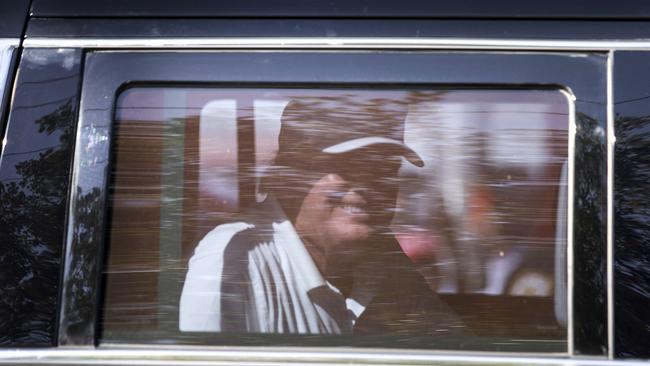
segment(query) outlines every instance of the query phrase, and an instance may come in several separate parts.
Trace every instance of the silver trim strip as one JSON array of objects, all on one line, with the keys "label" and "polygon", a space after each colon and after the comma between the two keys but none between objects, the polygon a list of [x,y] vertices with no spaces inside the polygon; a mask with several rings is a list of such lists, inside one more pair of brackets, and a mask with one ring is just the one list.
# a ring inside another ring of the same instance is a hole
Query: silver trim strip
[{"label": "silver trim strip", "polygon": [[617,365],[640,365],[647,366],[647,362],[635,361],[618,361],[598,359],[577,359],[545,357],[519,357],[479,355],[468,356],[441,352],[436,353],[410,350],[374,352],[370,350],[337,349],[335,352],[308,348],[303,349],[289,348],[277,350],[248,349],[239,347],[208,350],[203,349],[185,350],[161,349],[93,349],[89,350],[71,349],[32,350],[26,349],[0,351],[0,364],[41,364],[112,365],[276,365],[297,364],[346,365],[350,364],[369,365],[473,365],[576,365],[594,366]]},{"label": "silver trim strip", "polygon": [[[15,45],[10,42],[14,41],[18,42],[18,40],[8,39],[0,39],[0,105],[1,107],[5,100],[5,94],[11,93],[11,90],[7,90],[10,83],[8,83],[9,79],[9,70],[14,50],[17,44]],[[2,140],[0,146],[0,158],[4,154],[4,150],[7,143],[6,136]],[[0,165],[2,160],[0,159]]]},{"label": "silver trim strip", "polygon": [[567,297],[567,342],[568,354],[572,356],[575,352],[574,343],[574,323],[573,319],[574,303],[573,299],[574,291],[574,229],[574,196],[571,192],[574,192],[575,182],[575,146],[576,132],[575,105],[576,97],[567,91],[561,91],[566,95],[569,102],[569,127],[568,166],[568,192],[570,192],[567,196],[567,265],[567,288],[568,292]]},{"label": "silver trim strip", "polygon": [[614,290],[613,286],[614,276],[614,248],[613,221],[614,169],[614,147],[616,139],[614,130],[613,83],[613,75],[614,51],[609,52],[607,64],[607,265],[607,307],[608,311],[607,315],[608,337],[608,358],[614,359]]},{"label": "silver trim strip", "polygon": [[10,47],[14,48],[19,46],[20,44],[20,39],[14,38],[0,38],[0,48]]},{"label": "silver trim strip", "polygon": [[650,50],[650,39],[634,40],[547,40],[525,39],[520,40],[506,39],[473,39],[451,38],[393,38],[387,37],[369,38],[333,38],[313,38],[309,37],[279,38],[270,37],[266,38],[249,37],[247,38],[128,38],[124,39],[108,38],[26,38],[23,43],[23,47],[40,48],[91,48],[95,49],[132,48],[150,49],[155,48],[206,49],[208,48],[237,49],[259,48],[266,49],[306,49],[322,48],[333,49],[482,49],[533,50],[573,50],[608,51],[612,49],[623,50]]}]

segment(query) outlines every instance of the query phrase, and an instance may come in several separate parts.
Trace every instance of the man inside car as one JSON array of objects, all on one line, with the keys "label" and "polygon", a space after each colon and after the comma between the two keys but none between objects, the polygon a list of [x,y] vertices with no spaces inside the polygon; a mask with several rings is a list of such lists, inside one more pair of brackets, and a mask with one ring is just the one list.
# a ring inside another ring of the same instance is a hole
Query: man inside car
[{"label": "man inside car", "polygon": [[203,238],[190,261],[180,303],[180,330],[187,331],[321,334],[357,334],[440,335],[453,331],[458,325],[456,319],[430,289],[400,247],[389,227],[397,207],[398,173],[403,160],[420,167],[424,164],[416,152],[404,143],[404,129],[408,106],[399,99],[384,98],[380,101],[351,94],[337,98],[304,97],[289,101],[282,114],[277,157],[263,178],[262,187],[268,194],[264,201],[243,213],[241,221],[218,226]]}]

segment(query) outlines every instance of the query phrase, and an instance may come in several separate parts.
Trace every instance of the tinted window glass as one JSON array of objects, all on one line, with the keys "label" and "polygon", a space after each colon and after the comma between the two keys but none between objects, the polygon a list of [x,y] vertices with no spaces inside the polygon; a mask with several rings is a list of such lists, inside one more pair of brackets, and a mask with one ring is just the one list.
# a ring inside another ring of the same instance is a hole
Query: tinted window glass
[{"label": "tinted window glass", "polygon": [[506,340],[530,351],[566,351],[567,294],[566,253],[569,101],[563,92],[552,90],[495,90],[449,89],[409,90],[142,87],[127,89],[119,97],[115,114],[109,233],[102,339],[107,342],[221,342],[210,334],[285,335],[337,335],[346,339],[380,339],[390,347],[390,338],[427,339],[426,348],[448,347],[431,339],[471,340],[499,351]]}]

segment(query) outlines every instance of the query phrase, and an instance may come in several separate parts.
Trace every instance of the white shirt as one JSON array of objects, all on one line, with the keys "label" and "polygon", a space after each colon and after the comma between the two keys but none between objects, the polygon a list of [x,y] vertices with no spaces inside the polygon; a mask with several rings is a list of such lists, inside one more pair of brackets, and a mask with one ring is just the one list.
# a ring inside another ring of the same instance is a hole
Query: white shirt
[{"label": "white shirt", "polygon": [[[350,298],[345,299],[339,290],[324,279],[289,220],[272,224],[273,235],[266,235],[268,241],[261,240],[246,248],[240,248],[240,254],[228,258],[227,248],[236,234],[255,227],[252,223],[240,222],[221,225],[215,228],[202,239],[191,258],[180,301],[180,316],[179,327],[181,331],[196,331],[213,332],[228,331],[274,333],[329,334],[349,334],[356,319],[374,296],[373,287],[376,281],[355,278]],[[236,318],[234,330],[231,322],[232,318]]]}]

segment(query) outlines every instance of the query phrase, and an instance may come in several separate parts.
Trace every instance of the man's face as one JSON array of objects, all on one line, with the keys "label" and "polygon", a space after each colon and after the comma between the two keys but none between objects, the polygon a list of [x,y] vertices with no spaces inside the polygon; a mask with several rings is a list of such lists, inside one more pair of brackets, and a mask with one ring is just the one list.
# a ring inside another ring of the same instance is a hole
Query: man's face
[{"label": "man's face", "polygon": [[320,178],[315,182],[303,201],[296,219],[296,227],[302,238],[315,247],[329,259],[334,255],[344,263],[354,263],[375,244],[370,238],[374,234],[388,230],[394,214],[398,189],[397,175],[401,162],[401,157],[372,154],[373,153],[349,153],[328,157],[328,161],[316,163]]}]

